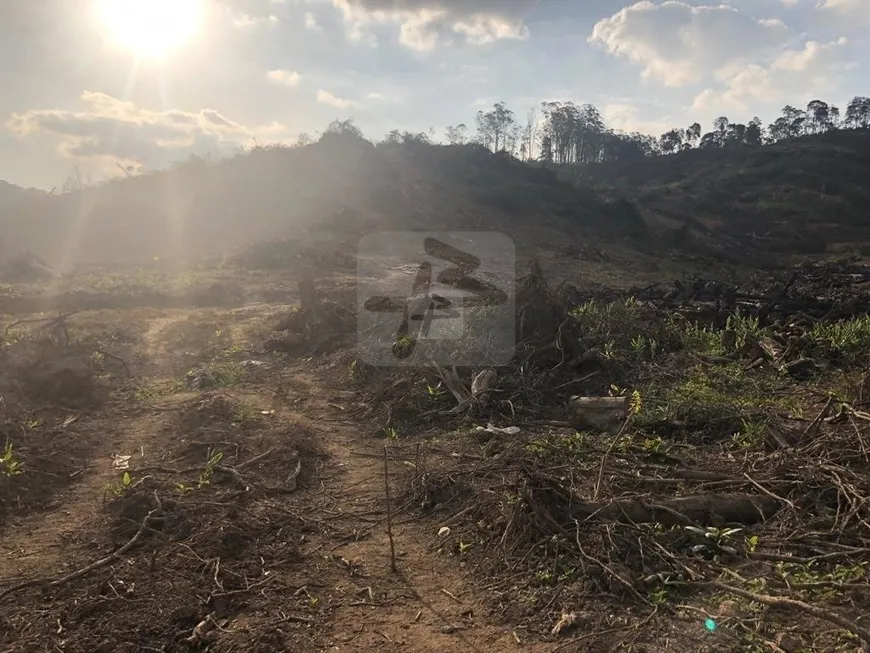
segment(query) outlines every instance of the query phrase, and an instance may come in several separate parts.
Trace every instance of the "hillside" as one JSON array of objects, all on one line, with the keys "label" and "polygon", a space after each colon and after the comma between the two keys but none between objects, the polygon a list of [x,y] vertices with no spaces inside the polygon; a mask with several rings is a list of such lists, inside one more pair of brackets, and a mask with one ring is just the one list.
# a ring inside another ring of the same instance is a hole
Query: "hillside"
[{"label": "hillside", "polygon": [[196,158],[169,170],[111,182],[79,192],[56,195],[37,194],[10,186],[0,187],[0,198],[10,198],[0,216],[4,237],[0,245],[8,253],[31,250],[61,272],[87,263],[134,263],[159,260],[177,261],[230,253],[257,242],[284,240],[351,255],[361,235],[379,230],[440,228],[503,231],[514,238],[521,253],[550,253],[583,258],[582,249],[605,240],[599,250],[660,257],[669,250],[756,266],[770,261],[759,253],[818,254],[870,242],[870,223],[865,218],[870,202],[870,131],[837,131],[761,147],[709,148],[616,163],[550,168],[527,164],[476,145],[431,145],[416,141],[373,144],[353,134],[328,132],[318,143],[298,148],[259,148],[212,164]]},{"label": "hillside", "polygon": [[32,189],[26,189],[6,182],[0,179],[0,211],[5,211],[21,203],[31,199],[35,199],[43,195],[43,192]]},{"label": "hillside", "polygon": [[870,129],[831,132],[754,148],[748,147],[697,149],[675,154],[613,164],[603,164],[562,170],[561,175],[582,184],[635,201],[650,215],[660,218],[662,222],[687,223],[696,234],[732,239],[746,247],[789,252],[820,253],[870,243],[870,186]]},{"label": "hillside", "polygon": [[7,249],[34,251],[52,264],[67,268],[81,262],[124,262],[188,258],[229,252],[243,245],[270,239],[329,241],[336,249],[353,250],[361,234],[383,229],[455,229],[499,230],[514,237],[520,247],[555,246],[580,237],[586,229],[605,234],[614,229],[622,236],[638,231],[643,222],[622,204],[608,204],[587,189],[578,189],[557,179],[555,173],[534,168],[476,146],[434,146],[418,143],[374,145],[354,136],[328,133],[325,139],[303,148],[262,148],[211,165],[197,159],[167,171],[112,182],[78,192],[32,200],[6,212],[4,232],[9,234]]}]

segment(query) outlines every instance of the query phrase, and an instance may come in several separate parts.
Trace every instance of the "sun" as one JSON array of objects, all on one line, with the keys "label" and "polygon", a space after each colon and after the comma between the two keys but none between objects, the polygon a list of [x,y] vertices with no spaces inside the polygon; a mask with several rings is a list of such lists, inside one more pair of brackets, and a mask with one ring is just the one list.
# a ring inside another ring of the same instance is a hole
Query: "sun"
[{"label": "sun", "polygon": [[202,0],[96,0],[96,10],[98,18],[107,30],[111,39],[140,57],[157,59],[162,58],[185,43],[194,36],[200,25],[202,10]]}]

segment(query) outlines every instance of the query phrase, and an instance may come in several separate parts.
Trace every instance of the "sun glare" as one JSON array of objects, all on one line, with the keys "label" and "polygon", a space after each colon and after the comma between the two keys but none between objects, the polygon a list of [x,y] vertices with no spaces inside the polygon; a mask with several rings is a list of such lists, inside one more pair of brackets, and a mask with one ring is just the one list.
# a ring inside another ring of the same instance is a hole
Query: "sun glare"
[{"label": "sun glare", "polygon": [[96,0],[96,8],[98,17],[109,33],[110,38],[118,44],[130,50],[138,56],[148,58],[162,58],[189,40],[196,32],[201,21],[202,0]]}]

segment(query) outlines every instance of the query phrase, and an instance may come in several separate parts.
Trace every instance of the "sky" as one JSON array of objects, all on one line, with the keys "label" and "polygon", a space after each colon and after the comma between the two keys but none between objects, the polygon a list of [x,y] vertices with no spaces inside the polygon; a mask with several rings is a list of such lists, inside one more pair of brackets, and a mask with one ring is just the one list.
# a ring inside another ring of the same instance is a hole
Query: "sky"
[{"label": "sky", "polygon": [[522,118],[546,100],[596,104],[610,128],[657,134],[698,121],[708,130],[717,115],[744,122],[757,115],[768,124],[786,103],[801,106],[816,98],[844,107],[854,95],[870,95],[870,48],[870,0],[730,0],[727,5],[683,0],[341,0],[5,0],[0,9],[0,179],[28,187],[59,189],[74,171],[91,184],[126,172],[159,169],[194,155],[223,156],[255,144],[294,143],[301,132],[316,137],[334,119],[353,118],[369,139],[378,139],[391,130],[430,131],[440,140],[445,126],[465,123],[472,129],[476,112],[502,100]]}]

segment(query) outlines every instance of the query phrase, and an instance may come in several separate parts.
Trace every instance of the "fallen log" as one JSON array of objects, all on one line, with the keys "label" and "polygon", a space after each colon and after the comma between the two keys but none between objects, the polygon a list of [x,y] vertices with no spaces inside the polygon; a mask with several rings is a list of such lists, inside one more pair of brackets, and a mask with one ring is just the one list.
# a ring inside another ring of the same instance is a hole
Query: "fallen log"
[{"label": "fallen log", "polygon": [[780,501],[765,495],[731,494],[704,494],[659,501],[652,499],[632,499],[574,504],[569,511],[570,521],[605,520],[639,523],[659,523],[665,525],[682,525],[693,524],[719,526],[726,523],[755,524],[765,521],[775,515],[782,506]]},{"label": "fallen log", "polygon": [[629,404],[627,396],[613,397],[582,397],[576,396],[569,399],[567,421],[575,428],[581,430],[592,430],[608,432],[614,434],[618,432],[628,413]]}]

